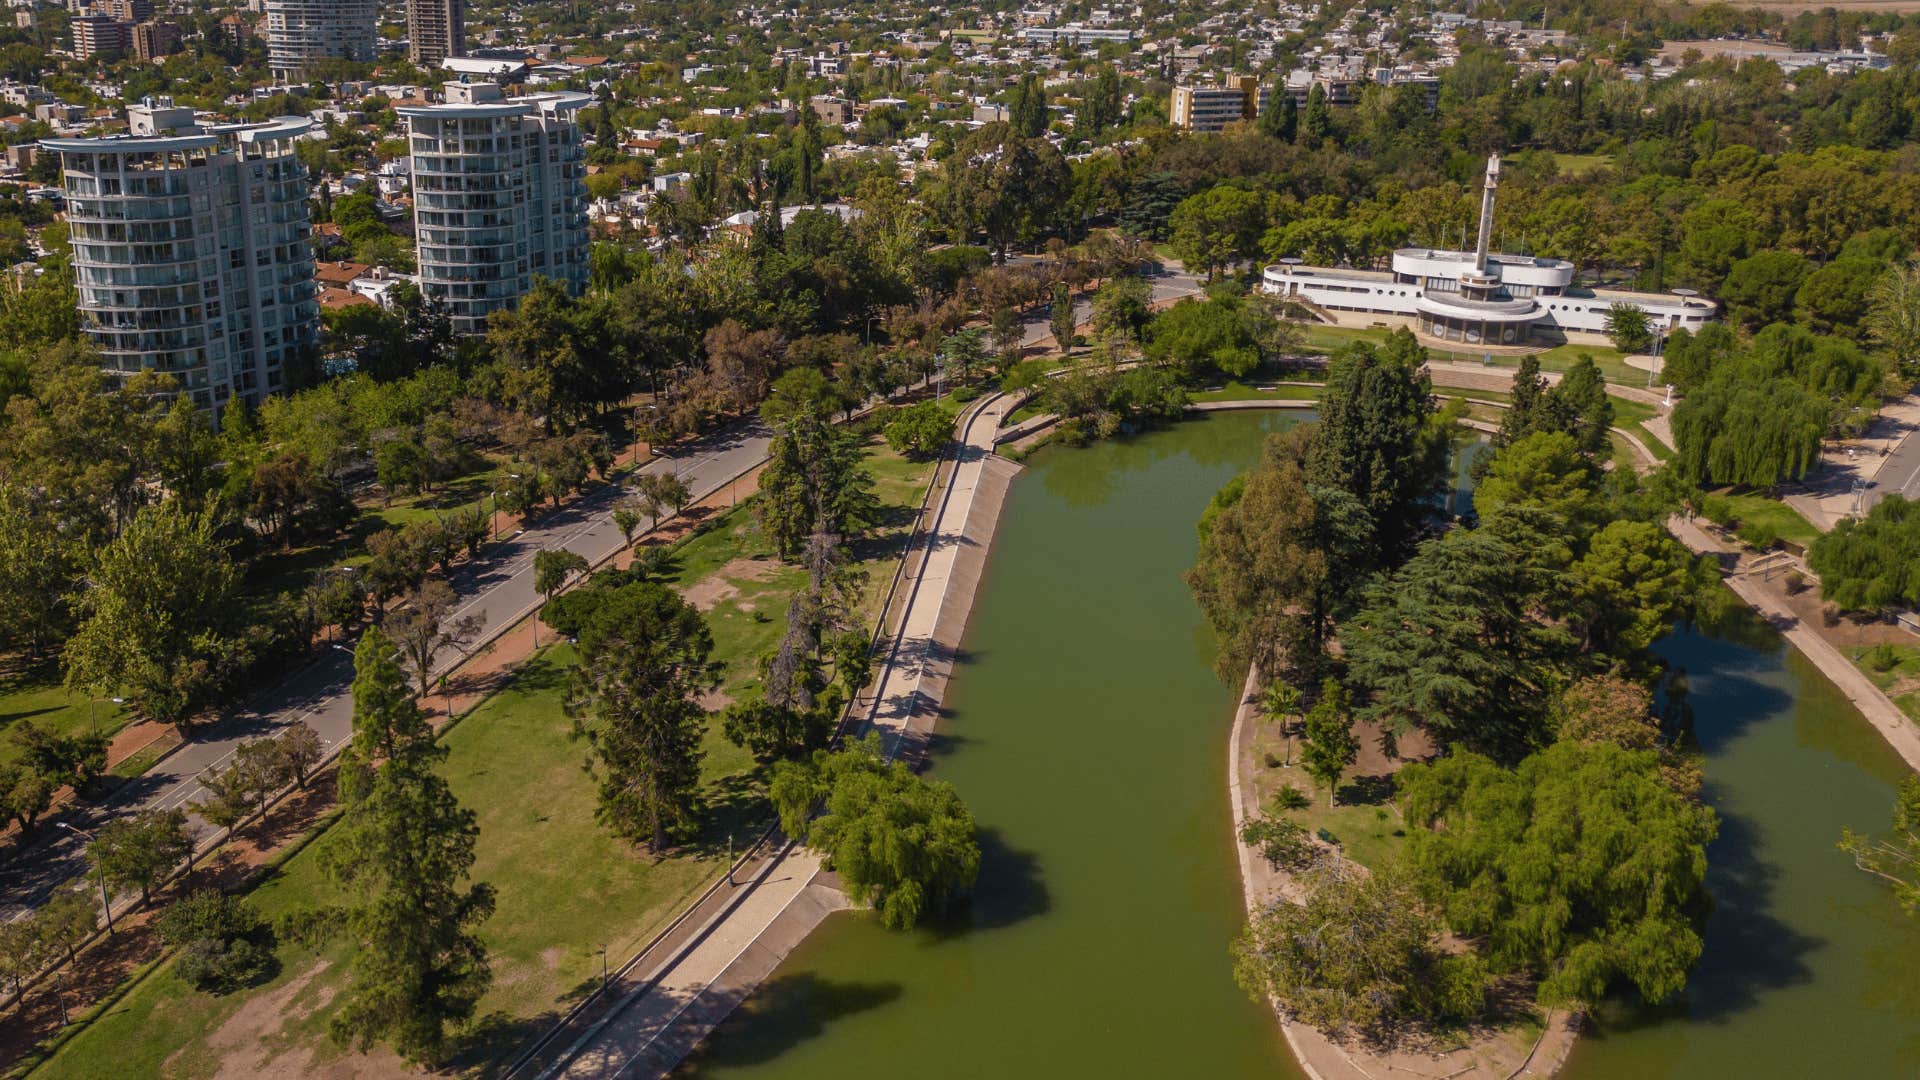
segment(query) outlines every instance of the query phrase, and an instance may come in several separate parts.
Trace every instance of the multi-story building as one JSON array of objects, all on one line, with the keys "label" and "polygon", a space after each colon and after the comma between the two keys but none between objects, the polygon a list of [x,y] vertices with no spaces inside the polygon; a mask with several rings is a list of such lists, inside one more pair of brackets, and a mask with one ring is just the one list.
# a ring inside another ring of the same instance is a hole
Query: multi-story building
[{"label": "multi-story building", "polygon": [[588,233],[583,139],[574,115],[594,100],[587,93],[565,92],[507,98],[497,84],[449,83],[444,104],[398,109],[408,121],[421,293],[444,308],[458,333],[482,334],[491,311],[514,308],[539,276],[553,279],[578,295],[587,281]]},{"label": "multi-story building", "polygon": [[200,126],[191,110],[160,97],[128,108],[129,134],[100,138],[43,140],[42,147],[60,156],[82,325],[110,372],[162,371],[179,379],[182,389],[216,414],[237,397],[253,402],[284,386],[287,363],[317,345],[319,331],[305,171],[294,151],[296,142],[313,127],[307,118],[283,117],[265,123]]},{"label": "multi-story building", "polygon": [[266,0],[269,65],[276,79],[295,82],[308,76],[311,65],[328,58],[342,58],[355,61],[370,61],[375,58],[376,41],[377,0]]},{"label": "multi-story building", "polygon": [[410,60],[421,68],[434,68],[449,57],[465,56],[464,0],[408,0],[407,9]]},{"label": "multi-story building", "polygon": [[1232,122],[1254,119],[1266,102],[1267,94],[1254,76],[1236,76],[1221,86],[1177,85],[1173,88],[1169,118],[1172,127],[1199,132],[1219,132]]},{"label": "multi-story building", "polygon": [[182,43],[182,31],[178,24],[162,21],[147,21],[131,27],[131,43],[133,55],[142,60],[149,61],[170,55],[180,50]]},{"label": "multi-story building", "polygon": [[1401,324],[1435,340],[1470,345],[1524,346],[1560,340],[1599,344],[1607,340],[1610,313],[1621,305],[1640,309],[1661,339],[1680,328],[1694,332],[1717,317],[1718,305],[1685,289],[1669,294],[1582,287],[1573,263],[1560,259],[1491,252],[1493,214],[1500,173],[1498,154],[1490,159],[1484,182],[1477,243],[1472,251],[1404,247],[1391,255],[1391,272],[1301,265],[1297,258],[1263,268],[1262,290],[1268,294],[1310,303],[1341,325]]},{"label": "multi-story building", "polygon": [[90,15],[73,19],[71,23],[75,56],[82,61],[123,56],[129,51],[131,43],[130,25],[107,15]]},{"label": "multi-story building", "polygon": [[99,0],[95,5],[95,12],[125,22],[136,23],[153,19],[154,7],[152,0]]}]

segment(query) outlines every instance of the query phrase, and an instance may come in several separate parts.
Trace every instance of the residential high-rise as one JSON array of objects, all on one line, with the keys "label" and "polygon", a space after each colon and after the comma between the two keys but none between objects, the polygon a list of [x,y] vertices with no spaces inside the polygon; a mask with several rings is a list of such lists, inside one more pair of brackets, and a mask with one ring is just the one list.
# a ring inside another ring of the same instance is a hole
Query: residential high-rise
[{"label": "residential high-rise", "polygon": [[409,57],[414,64],[423,68],[437,67],[445,58],[465,56],[464,17],[464,0],[407,0],[407,14],[409,41]]},{"label": "residential high-rise", "polygon": [[307,78],[314,63],[331,57],[366,62],[375,58],[376,44],[377,0],[266,0],[268,27],[269,65],[275,78],[289,82]]},{"label": "residential high-rise", "polygon": [[165,57],[179,51],[182,43],[182,33],[179,24],[163,21],[147,21],[130,26],[131,51],[139,59],[149,61]]},{"label": "residential high-rise", "polygon": [[508,98],[492,83],[449,83],[444,105],[399,108],[409,124],[417,251],[422,295],[444,307],[457,333],[482,334],[490,312],[514,307],[539,276],[554,279],[576,295],[586,286],[588,256],[584,148],[575,114],[594,100],[587,93],[567,92]]},{"label": "residential high-rise", "polygon": [[1234,122],[1254,119],[1267,102],[1268,93],[1252,75],[1231,77],[1224,86],[1197,86],[1181,84],[1173,88],[1169,112],[1169,122],[1173,127],[1198,132],[1217,132]]},{"label": "residential high-rise", "polygon": [[72,19],[71,26],[74,42],[74,52],[77,58],[83,61],[124,56],[131,47],[131,25],[105,15],[91,15]]},{"label": "residential high-rise", "polygon": [[217,412],[237,397],[257,404],[267,393],[283,388],[287,363],[318,343],[319,329],[305,171],[294,151],[296,142],[313,127],[308,118],[284,117],[263,123],[200,127],[190,109],[158,97],[128,108],[129,134],[100,138],[43,140],[42,147],[60,155],[82,326],[112,372],[162,371],[172,374],[200,404]]}]

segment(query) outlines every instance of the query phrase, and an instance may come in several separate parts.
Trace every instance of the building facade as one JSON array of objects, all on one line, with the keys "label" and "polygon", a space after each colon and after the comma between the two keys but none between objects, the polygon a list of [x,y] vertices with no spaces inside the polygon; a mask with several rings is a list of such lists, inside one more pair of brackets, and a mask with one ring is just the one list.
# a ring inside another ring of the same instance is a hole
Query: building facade
[{"label": "building facade", "polygon": [[1256,78],[1251,76],[1237,76],[1222,86],[1177,85],[1173,88],[1169,114],[1169,124],[1179,129],[1198,132],[1219,132],[1231,123],[1254,119],[1266,102],[1266,92],[1261,89]]},{"label": "building facade", "polygon": [[102,138],[45,140],[41,145],[61,158],[82,326],[112,373],[165,372],[216,415],[237,397],[253,403],[284,387],[287,364],[318,344],[320,326],[310,242],[306,175],[294,145],[313,125],[307,118],[287,117],[256,124],[199,127],[191,110],[162,97],[129,108],[129,134]]},{"label": "building facade", "polygon": [[178,24],[162,21],[148,21],[131,26],[131,42],[133,54],[139,59],[149,61],[164,57],[180,51],[183,38],[181,29]]},{"label": "building facade", "polygon": [[407,0],[407,11],[410,60],[419,67],[430,68],[440,65],[447,58],[465,56],[464,0]]},{"label": "building facade", "polygon": [[90,15],[72,19],[71,24],[75,56],[83,61],[121,57],[129,52],[131,44],[131,26],[108,15]]},{"label": "building facade", "polygon": [[307,77],[313,64],[331,57],[355,61],[372,61],[376,54],[377,0],[266,0],[269,66],[277,80],[299,81]]},{"label": "building facade", "polygon": [[444,307],[457,333],[483,334],[490,312],[514,308],[539,276],[553,279],[577,296],[588,278],[588,232],[583,139],[574,116],[594,99],[583,93],[549,93],[508,99],[494,83],[448,83],[446,104],[399,109],[408,122],[420,285],[423,296]]},{"label": "building facade", "polygon": [[1490,252],[1493,210],[1499,178],[1499,158],[1491,157],[1486,174],[1477,243],[1473,251],[1405,248],[1392,253],[1390,273],[1281,263],[1263,268],[1262,291],[1314,304],[1341,324],[1402,323],[1433,339],[1467,345],[1519,346],[1557,340],[1604,341],[1612,308],[1623,303],[1645,312],[1655,333],[1663,336],[1681,328],[1695,331],[1718,315],[1716,303],[1696,296],[1579,287],[1575,265],[1565,260]]}]

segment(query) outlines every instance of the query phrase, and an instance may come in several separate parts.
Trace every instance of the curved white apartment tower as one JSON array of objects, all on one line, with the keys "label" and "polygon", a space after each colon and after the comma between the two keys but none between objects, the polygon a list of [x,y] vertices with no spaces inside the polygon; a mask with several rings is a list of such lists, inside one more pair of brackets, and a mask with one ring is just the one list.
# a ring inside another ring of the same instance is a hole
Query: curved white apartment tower
[{"label": "curved white apartment tower", "polygon": [[377,0],[266,0],[269,66],[276,80],[297,81],[308,76],[312,62],[335,57],[358,61],[373,61],[377,46]]},{"label": "curved white apartment tower", "polygon": [[548,93],[507,99],[493,83],[448,84],[446,104],[398,109],[408,121],[421,294],[447,310],[456,333],[484,334],[489,313],[515,307],[537,277],[553,278],[575,296],[584,289],[588,275],[588,235],[583,142],[573,115],[593,100],[585,93]]},{"label": "curved white apartment tower", "polygon": [[153,98],[129,109],[130,134],[103,138],[43,140],[41,146],[60,155],[82,326],[111,372],[163,371],[172,374],[197,401],[217,414],[235,397],[254,403],[284,386],[286,364],[318,343],[320,324],[311,247],[305,170],[294,152],[296,141],[313,126],[307,118],[283,117],[265,123],[200,127],[190,109]]}]

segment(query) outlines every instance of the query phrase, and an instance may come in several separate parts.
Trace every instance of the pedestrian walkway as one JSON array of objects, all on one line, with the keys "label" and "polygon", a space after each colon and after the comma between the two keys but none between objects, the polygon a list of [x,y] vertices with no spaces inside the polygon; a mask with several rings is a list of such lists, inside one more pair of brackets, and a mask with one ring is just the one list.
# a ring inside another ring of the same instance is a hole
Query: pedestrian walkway
[{"label": "pedestrian walkway", "polygon": [[914,760],[923,748],[932,725],[979,574],[980,559],[961,559],[968,548],[983,548],[992,535],[989,523],[984,536],[968,525],[982,490],[988,492],[995,519],[1007,476],[1018,469],[992,454],[997,432],[1014,405],[1014,398],[996,394],[962,419],[961,440],[951,481],[940,501],[901,623],[882,667],[864,730],[880,733],[887,757]]},{"label": "pedestrian walkway", "polygon": [[[604,1022],[581,1038],[582,1045],[551,1076],[577,1080],[605,1080],[624,1075],[663,1075],[801,940],[836,904],[817,890],[809,894],[807,889],[821,869],[819,855],[795,846],[764,866],[751,888],[740,891],[735,902],[715,914],[684,949],[664,959]],[[762,940],[774,923],[805,895],[808,919],[784,924],[780,943]],[[701,999],[724,980],[730,1003],[723,1012]],[[696,1010],[704,1022],[695,1036],[682,1029],[681,1021]],[[735,966],[745,960],[759,973],[748,982]]]}]

